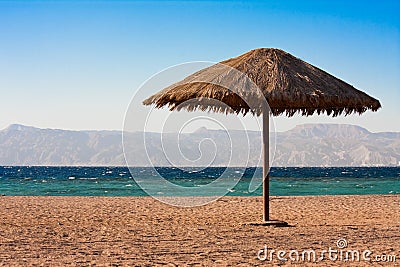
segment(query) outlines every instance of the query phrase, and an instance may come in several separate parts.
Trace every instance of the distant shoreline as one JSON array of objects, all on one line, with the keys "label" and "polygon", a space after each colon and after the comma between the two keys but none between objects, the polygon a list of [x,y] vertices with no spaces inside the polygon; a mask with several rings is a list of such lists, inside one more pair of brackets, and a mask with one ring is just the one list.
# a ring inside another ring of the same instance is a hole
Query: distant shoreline
[{"label": "distant shoreline", "polygon": [[[0,163],[0,167],[45,167],[68,167],[99,168],[183,168],[181,169],[188,168],[250,168],[263,168],[260,166],[203,166],[130,166],[132,167],[117,165],[1,165]],[[400,168],[400,165],[386,165],[384,166],[271,166],[271,168]]]}]

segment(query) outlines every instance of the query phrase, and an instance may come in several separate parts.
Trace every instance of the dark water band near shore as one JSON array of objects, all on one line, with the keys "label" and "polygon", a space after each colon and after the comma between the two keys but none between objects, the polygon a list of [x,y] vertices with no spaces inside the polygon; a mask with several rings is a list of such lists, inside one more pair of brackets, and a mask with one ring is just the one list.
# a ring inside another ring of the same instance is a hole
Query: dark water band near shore
[{"label": "dark water band near shore", "polygon": [[[197,168],[186,168],[182,170],[175,168],[160,167],[155,169],[137,167],[131,168],[131,174],[127,167],[23,167],[13,166],[11,167],[0,167],[0,195],[51,196],[143,196],[147,195],[135,181],[146,181],[146,185],[161,194],[166,195],[176,195],[175,193],[167,190],[155,177],[159,174],[167,180],[178,185],[189,187],[197,187],[208,184],[223,175],[220,181],[223,187],[226,181],[227,187],[227,195],[236,196],[258,196],[262,194],[261,187],[251,192],[249,186],[253,176],[260,181],[261,175],[261,168],[232,168],[212,167],[201,170]],[[400,194],[400,167],[343,167],[321,168],[298,167],[278,168],[272,167],[271,172],[271,195],[282,196],[329,195],[356,195],[379,194]],[[228,188],[231,181],[238,181],[234,188]],[[211,189],[207,194],[215,195]]]}]

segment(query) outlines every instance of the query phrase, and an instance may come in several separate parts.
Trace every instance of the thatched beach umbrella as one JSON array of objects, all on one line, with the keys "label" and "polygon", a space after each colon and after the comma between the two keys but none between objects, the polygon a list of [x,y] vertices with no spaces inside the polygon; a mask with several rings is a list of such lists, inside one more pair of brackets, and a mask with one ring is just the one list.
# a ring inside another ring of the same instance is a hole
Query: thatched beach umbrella
[{"label": "thatched beach umbrella", "polygon": [[[379,101],[339,79],[316,67],[301,60],[282,50],[270,48],[260,48],[248,52],[240,56],[223,61],[217,64],[194,73],[183,80],[168,87],[145,100],[143,104],[148,105],[155,104],[157,108],[167,105],[172,110],[186,109],[190,111],[198,109],[229,113],[241,113],[245,114],[249,112],[256,116],[263,114],[263,170],[264,222],[270,221],[269,212],[269,115],[279,115],[284,113],[289,117],[297,113],[307,116],[317,113],[318,114],[325,113],[334,117],[342,114],[347,115],[353,113],[361,114],[367,110],[377,111],[381,106]],[[226,105],[221,105],[209,99],[215,99]],[[227,66],[235,71],[226,70],[220,66]],[[249,78],[256,85],[257,89],[248,82]],[[264,104],[266,100],[270,106]]]}]

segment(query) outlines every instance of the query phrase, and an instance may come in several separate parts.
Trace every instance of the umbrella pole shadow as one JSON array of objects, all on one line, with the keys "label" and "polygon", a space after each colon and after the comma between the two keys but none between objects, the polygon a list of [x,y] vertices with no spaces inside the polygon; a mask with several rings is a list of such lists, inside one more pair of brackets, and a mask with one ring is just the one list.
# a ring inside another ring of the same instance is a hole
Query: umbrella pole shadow
[{"label": "umbrella pole shadow", "polygon": [[293,225],[288,224],[288,222],[276,220],[268,220],[270,221],[255,222],[251,222],[246,224],[246,225],[257,226],[265,226],[282,227],[296,227]]}]

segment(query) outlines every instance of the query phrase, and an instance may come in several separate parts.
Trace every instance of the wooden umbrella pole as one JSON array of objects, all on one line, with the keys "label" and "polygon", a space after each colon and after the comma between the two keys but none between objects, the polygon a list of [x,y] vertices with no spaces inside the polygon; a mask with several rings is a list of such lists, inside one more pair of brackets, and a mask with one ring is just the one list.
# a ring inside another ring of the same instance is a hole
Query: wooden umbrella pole
[{"label": "wooden umbrella pole", "polygon": [[269,221],[270,221],[269,214],[269,110],[268,108],[264,108],[263,113],[263,205],[264,203],[263,218],[264,222]]}]

